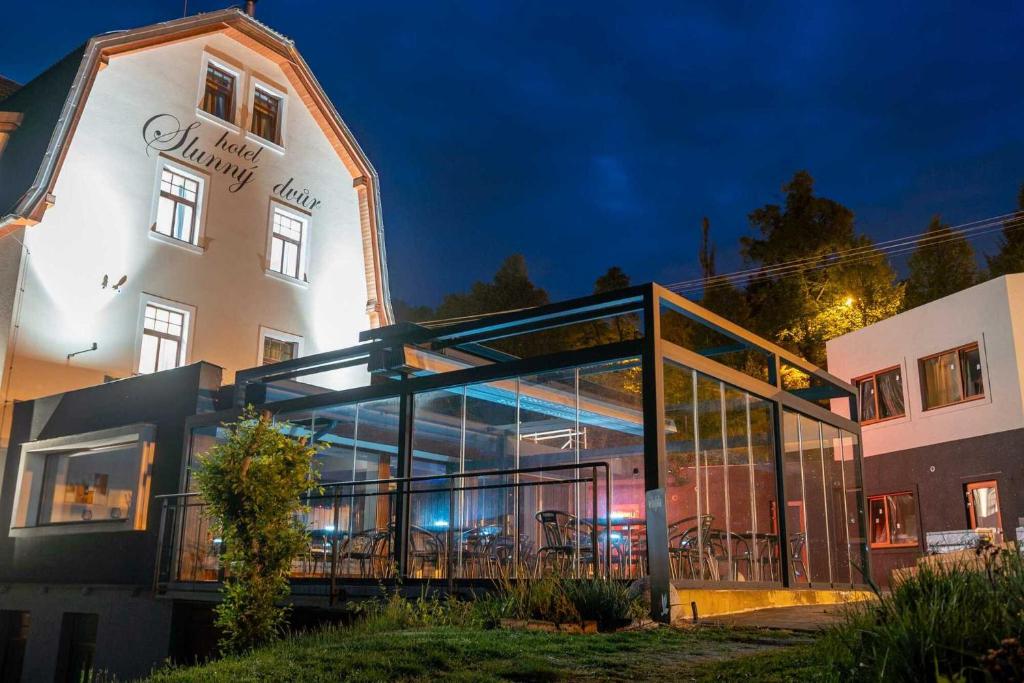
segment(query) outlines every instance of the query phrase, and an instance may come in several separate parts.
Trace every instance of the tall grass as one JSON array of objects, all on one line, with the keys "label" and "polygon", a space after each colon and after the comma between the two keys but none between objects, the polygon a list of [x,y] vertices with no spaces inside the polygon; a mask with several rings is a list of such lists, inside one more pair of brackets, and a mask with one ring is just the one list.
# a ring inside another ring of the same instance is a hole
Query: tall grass
[{"label": "tall grass", "polygon": [[1024,561],[1016,551],[988,547],[978,550],[980,562],[937,567],[920,566],[915,574],[896,583],[889,594],[880,594],[878,602],[850,609],[843,624],[826,635],[821,644],[840,679],[861,681],[1022,680],[1012,672],[1019,663],[1019,643],[1024,641]]},{"label": "tall grass", "polygon": [[565,623],[594,620],[602,630],[614,628],[644,616],[647,610],[641,597],[630,591],[629,587],[621,583],[604,579],[569,579],[549,575],[538,578],[511,580],[505,579],[498,581],[494,591],[478,599],[478,608],[489,623],[503,619],[534,619]]}]

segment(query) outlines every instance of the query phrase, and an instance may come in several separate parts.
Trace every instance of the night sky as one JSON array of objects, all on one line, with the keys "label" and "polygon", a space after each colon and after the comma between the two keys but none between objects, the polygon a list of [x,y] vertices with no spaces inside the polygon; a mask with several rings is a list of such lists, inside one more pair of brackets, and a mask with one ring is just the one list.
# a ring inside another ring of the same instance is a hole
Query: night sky
[{"label": "night sky", "polygon": [[[854,209],[860,229],[880,240],[922,231],[934,212],[954,224],[1011,212],[1024,171],[1024,4],[1008,3],[848,3],[846,10],[827,3],[803,3],[782,10],[763,3],[714,2],[701,9],[685,3],[465,2],[378,2],[259,0],[256,16],[294,40],[379,172],[393,297],[416,303],[435,304],[443,294],[490,277],[504,256],[524,252],[534,279],[557,299],[587,293],[606,267],[619,264],[637,281],[672,282],[696,276],[700,218],[709,216],[722,272],[738,268],[737,237],[748,232],[747,212],[781,197],[780,187],[798,169],[810,170],[820,191]],[[135,0],[10,2],[2,10],[5,27],[0,73],[23,83],[93,34],[182,16],[182,0]],[[189,13],[223,8],[226,3],[190,0]]]}]

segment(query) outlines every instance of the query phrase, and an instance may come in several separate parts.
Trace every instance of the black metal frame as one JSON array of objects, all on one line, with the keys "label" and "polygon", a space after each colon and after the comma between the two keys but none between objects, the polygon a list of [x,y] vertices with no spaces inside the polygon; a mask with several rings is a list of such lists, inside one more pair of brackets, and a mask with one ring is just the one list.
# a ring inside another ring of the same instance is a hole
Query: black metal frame
[{"label": "black metal frame", "polygon": [[[359,345],[237,372],[232,411],[190,420],[188,428],[237,414],[247,402],[259,403],[262,409],[278,414],[382,398],[400,398],[397,486],[402,490],[410,483],[414,395],[426,391],[514,378],[542,372],[628,358],[641,358],[648,563],[652,595],[652,617],[662,620],[670,619],[671,590],[665,496],[667,455],[665,426],[664,361],[670,360],[770,401],[774,415],[779,537],[787,540],[785,512],[783,409],[793,410],[856,435],[855,465],[863,483],[859,424],[811,401],[847,398],[851,416],[856,416],[856,388],[805,360],[656,284],[645,284],[558,303],[439,325],[398,324],[362,332]],[[643,321],[643,338],[517,359],[481,345],[486,342],[619,315],[638,315]],[[375,380],[367,386],[265,402],[268,383],[366,363]],[[687,349],[663,338],[661,326],[663,308],[675,311],[736,342],[727,348]],[[481,364],[436,374],[419,374],[404,365],[405,349],[412,347],[435,354],[450,349],[479,358]],[[714,360],[720,353],[750,348],[768,358],[767,382]],[[788,390],[782,386],[782,365],[798,368],[812,379],[812,390]],[[403,573],[409,561],[406,540],[396,544],[394,559]],[[783,586],[791,587],[788,549],[783,548],[780,559]],[[409,509],[399,502],[399,522],[406,528]],[[865,537],[862,550],[865,578],[869,571]],[[862,504],[862,523],[867,530],[867,507]]]}]

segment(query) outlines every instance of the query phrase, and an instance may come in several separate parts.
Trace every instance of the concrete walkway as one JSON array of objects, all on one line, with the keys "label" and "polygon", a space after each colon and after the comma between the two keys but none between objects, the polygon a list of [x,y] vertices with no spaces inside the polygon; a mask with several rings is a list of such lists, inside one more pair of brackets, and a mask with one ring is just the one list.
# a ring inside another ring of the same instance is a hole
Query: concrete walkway
[{"label": "concrete walkway", "polygon": [[711,623],[734,626],[781,629],[797,631],[812,632],[822,630],[840,621],[842,617],[842,606],[834,605],[807,605],[787,607],[768,608],[733,614],[715,616],[701,619],[701,623]]}]

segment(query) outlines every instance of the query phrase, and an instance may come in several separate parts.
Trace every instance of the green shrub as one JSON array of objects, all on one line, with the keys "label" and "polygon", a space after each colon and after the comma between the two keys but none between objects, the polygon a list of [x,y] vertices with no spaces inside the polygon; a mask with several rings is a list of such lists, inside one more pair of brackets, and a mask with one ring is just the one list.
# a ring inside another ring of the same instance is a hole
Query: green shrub
[{"label": "green shrub", "polygon": [[645,615],[646,610],[640,597],[633,594],[626,585],[605,579],[568,579],[549,575],[544,577],[514,580],[506,579],[498,582],[493,593],[478,599],[476,609],[486,623],[494,623],[501,619],[533,619],[564,623],[576,623],[586,620],[596,620],[602,629],[613,628]]},{"label": "green shrub", "polygon": [[361,618],[360,627],[372,631],[401,630],[401,629],[445,626],[468,627],[481,627],[486,621],[473,602],[466,601],[450,596],[443,599],[422,595],[414,600],[405,599],[397,591],[382,599],[360,604],[355,609]]},{"label": "green shrub", "polygon": [[201,455],[194,476],[215,532],[223,538],[221,561],[225,571],[222,602],[217,606],[216,624],[222,631],[221,649],[225,652],[247,651],[280,635],[285,624],[287,609],[279,604],[289,593],[288,575],[293,559],[309,547],[306,526],[295,516],[304,508],[300,501],[302,494],[317,487],[318,475],[312,461],[317,449],[282,433],[267,415],[257,415],[250,406],[237,423],[228,424],[228,439]]},{"label": "green shrub", "polygon": [[1024,562],[1018,552],[988,548],[979,550],[984,560],[982,566],[920,567],[915,575],[898,582],[889,594],[880,594],[878,602],[850,609],[843,624],[828,634],[821,645],[838,675],[845,680],[897,681],[988,680],[995,676],[994,665],[1006,669],[1016,665],[1016,649],[1009,645],[1024,639]]}]

